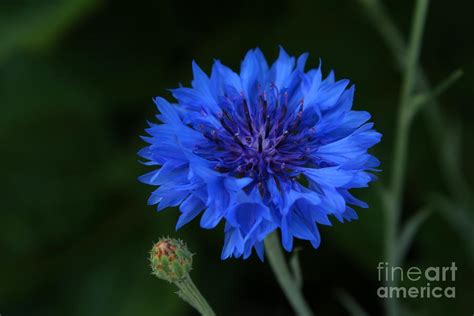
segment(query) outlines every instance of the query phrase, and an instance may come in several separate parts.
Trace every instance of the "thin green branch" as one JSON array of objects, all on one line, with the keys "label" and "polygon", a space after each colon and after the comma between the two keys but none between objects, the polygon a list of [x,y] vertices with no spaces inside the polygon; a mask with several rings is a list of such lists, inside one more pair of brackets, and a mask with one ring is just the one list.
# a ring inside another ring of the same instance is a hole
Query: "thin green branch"
[{"label": "thin green branch", "polygon": [[[415,86],[416,72],[421,47],[422,37],[429,0],[418,0],[416,4],[412,27],[405,71],[403,81],[399,106],[399,113],[397,127],[396,147],[394,153],[393,161],[391,189],[396,203],[400,204],[402,197],[402,187],[404,179],[406,162],[406,153],[408,141],[409,123],[407,120],[407,112],[412,103],[411,100]],[[397,205],[396,208],[399,209],[401,205]]]},{"label": "thin green branch", "polygon": [[265,238],[265,250],[271,267],[281,288],[285,294],[293,309],[298,316],[309,316],[313,315],[307,303],[304,298],[301,290],[293,276],[287,264],[281,248],[280,242],[276,231]]},{"label": "thin green branch", "polygon": [[400,68],[404,69],[405,61],[406,45],[401,33],[390,19],[385,9],[381,4],[379,0],[356,0],[362,5],[378,31],[382,37]]},{"label": "thin green branch", "polygon": [[432,208],[437,210],[453,228],[459,232],[466,248],[466,252],[469,256],[470,260],[474,263],[474,220],[472,216],[471,209],[463,209],[462,206],[456,205],[456,203],[441,195],[437,194],[432,194],[430,198],[432,202]]},{"label": "thin green branch", "polygon": [[447,78],[430,91],[418,95],[413,98],[413,104],[411,107],[412,111],[411,116],[412,117],[416,114],[423,105],[432,101],[435,99],[450,87],[458,80],[462,77],[463,71],[459,69],[455,71]]},{"label": "thin green branch", "polygon": [[[436,98],[432,98],[430,106],[424,108],[423,114],[429,130],[431,134],[435,149],[438,150],[438,157],[441,167],[442,175],[447,183],[452,196],[460,201],[470,196],[470,191],[466,181],[458,164],[454,164],[449,153],[450,140],[448,135],[445,133],[446,125],[443,120],[443,116],[440,109],[441,107]],[[393,22],[384,7],[379,0],[356,0],[362,5],[376,29],[387,46],[396,64],[402,72],[405,68],[407,46],[400,31]],[[429,81],[423,71],[418,65],[417,72],[417,84],[420,91],[430,91],[431,89]]]},{"label": "thin green branch", "polygon": [[401,230],[399,236],[397,244],[397,253],[395,257],[395,261],[392,265],[396,266],[400,265],[403,261],[412,243],[417,232],[422,224],[424,223],[431,213],[431,211],[423,209],[415,213],[406,223]]},{"label": "thin green branch", "polygon": [[[386,208],[386,234],[385,243],[386,258],[389,263],[394,264],[396,260],[399,223],[403,196],[403,188],[405,176],[408,143],[410,128],[410,122],[408,114],[412,103],[412,95],[415,89],[416,75],[416,71],[421,48],[422,36],[426,18],[429,0],[417,0],[412,23],[409,48],[407,53],[399,106],[399,110],[396,133],[390,190],[391,200],[391,205]],[[399,315],[399,309],[397,301],[392,298],[386,300],[386,307],[388,316],[394,316]],[[396,282],[392,281],[387,285],[392,286],[396,286]]]},{"label": "thin green branch", "polygon": [[[408,49],[402,34],[390,18],[387,12],[379,0],[357,0],[363,7],[391,53],[394,60],[399,69],[405,74],[406,79],[408,69],[416,70],[416,74],[410,74],[415,79],[418,90],[427,93],[421,97],[411,98],[412,105],[407,106],[408,110],[404,111],[400,110],[400,121],[399,126],[407,128],[403,130],[399,130],[397,135],[399,139],[397,147],[403,149],[395,157],[406,157],[407,138],[409,133],[410,122],[422,105],[428,102],[433,103],[424,108],[423,114],[438,154],[442,174],[452,195],[461,201],[468,197],[470,191],[457,162],[453,157],[453,141],[443,117],[436,97],[451,84],[460,77],[461,73],[456,72],[446,81],[430,93],[430,84],[421,67],[411,60],[412,65],[406,66],[410,61]],[[397,196],[391,194],[393,189],[383,195],[383,200],[388,213],[386,217],[387,233],[385,249],[387,253],[387,258],[398,258],[397,261],[401,264],[403,253],[407,249],[399,249],[398,254],[394,252],[396,242],[407,244],[402,248],[408,248],[411,241],[406,241],[417,229],[410,226],[420,226],[428,213],[421,213],[404,227],[399,239],[397,239],[400,208],[403,187],[404,173],[398,173],[404,171],[405,160],[397,160],[393,163],[400,165],[393,170],[392,182]],[[392,300],[386,300],[388,315],[395,315],[399,314],[397,302]],[[414,36],[412,36],[410,49],[413,49]],[[416,53],[412,50],[411,58]]]},{"label": "thin green branch", "polygon": [[356,300],[356,299],[347,292],[344,290],[340,289],[335,292],[338,298],[338,299],[346,310],[349,315],[354,316],[367,316],[369,315]]}]

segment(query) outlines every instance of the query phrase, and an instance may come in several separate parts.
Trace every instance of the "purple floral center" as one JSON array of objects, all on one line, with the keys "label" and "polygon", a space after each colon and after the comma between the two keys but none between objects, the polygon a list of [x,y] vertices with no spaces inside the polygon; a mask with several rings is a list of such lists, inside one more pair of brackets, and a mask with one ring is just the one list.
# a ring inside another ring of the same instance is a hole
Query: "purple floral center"
[{"label": "purple floral center", "polygon": [[304,104],[303,100],[289,102],[289,95],[286,91],[281,93],[272,84],[269,90],[258,93],[257,100],[250,104],[243,95],[232,98],[228,96],[224,97],[221,104],[222,112],[218,113],[219,128],[207,128],[201,127],[209,143],[196,150],[204,157],[215,162],[215,170],[238,177],[252,177],[257,185],[264,186],[269,176],[274,176],[280,181],[291,179],[299,174],[298,167],[308,166],[312,161],[310,148],[314,147],[316,129],[308,122],[303,121]]}]

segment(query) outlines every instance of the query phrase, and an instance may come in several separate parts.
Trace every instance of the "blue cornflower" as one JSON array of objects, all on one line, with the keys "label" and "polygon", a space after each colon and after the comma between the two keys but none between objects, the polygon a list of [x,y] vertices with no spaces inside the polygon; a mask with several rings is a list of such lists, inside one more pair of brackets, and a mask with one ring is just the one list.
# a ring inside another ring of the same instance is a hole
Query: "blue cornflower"
[{"label": "blue cornflower", "polygon": [[349,193],[349,189],[365,187],[375,178],[369,171],[374,171],[380,162],[366,151],[381,140],[381,134],[375,131],[368,112],[352,110],[354,86],[348,87],[349,80],[335,80],[333,71],[323,80],[320,65],[318,69],[304,70],[308,54],[304,54],[297,58],[291,57],[281,48],[278,58],[270,68],[260,49],[249,50],[242,63],[239,75],[216,60],[209,78],[194,61],[192,88],[180,87],[171,91],[176,103],[171,103],[160,97],[154,99],[160,113],[157,117],[161,124],[150,123],[146,132],[150,135],[142,138],[150,145],[140,151],[139,155],[148,161],[144,163],[161,167],[139,178],[142,182],[158,187],[150,196],[148,203],[157,206],[159,210],[178,205],[181,213],[177,223],[177,229],[201,214],[200,227],[208,229],[215,228],[223,219],[225,236],[222,259],[234,256],[248,258],[254,247],[259,257],[263,259],[263,239],[275,229],[280,229],[283,247],[288,251],[292,250],[294,238],[309,240],[316,249],[321,244],[317,224],[332,225],[327,215],[333,215],[340,221],[357,219],[357,214],[349,205],[368,207]]}]

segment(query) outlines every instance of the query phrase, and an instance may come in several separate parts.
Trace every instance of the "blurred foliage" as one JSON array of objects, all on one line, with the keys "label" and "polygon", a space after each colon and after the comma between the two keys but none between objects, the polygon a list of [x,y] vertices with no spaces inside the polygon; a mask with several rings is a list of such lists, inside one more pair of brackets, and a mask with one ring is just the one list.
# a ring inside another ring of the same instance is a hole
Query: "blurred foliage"
[{"label": "blurred foliage", "polygon": [[33,0],[11,1],[7,0],[1,4],[3,11],[0,11],[0,37],[2,40],[0,43],[0,62],[4,60],[14,53],[23,50],[35,50],[46,49],[67,32],[69,26],[73,24],[101,2],[94,0],[52,0],[39,2]]},{"label": "blurred foliage", "polygon": [[[288,315],[290,310],[268,267],[257,259],[220,261],[219,257],[223,239],[222,230],[204,231],[194,222],[176,233],[173,228],[179,213],[171,209],[158,214],[145,204],[150,188],[138,183],[136,177],[149,169],[137,163],[136,151],[144,145],[138,137],[155,112],[151,98],[157,95],[170,96],[166,89],[189,83],[191,76],[191,60],[195,59],[207,70],[215,57],[237,70],[243,54],[251,47],[260,46],[270,60],[276,57],[280,43],[292,54],[311,52],[311,67],[322,57],[325,72],[335,67],[337,77],[350,78],[357,86],[355,109],[369,110],[385,139],[374,151],[384,164],[379,183],[356,194],[372,206],[367,210],[359,210],[360,221],[321,228],[323,241],[317,252],[306,243],[298,243],[304,249],[299,254],[307,297],[321,315],[346,315],[334,291],[342,288],[371,315],[382,314],[382,304],[376,295],[378,262],[382,260],[383,216],[378,192],[390,167],[393,131],[400,80],[400,76],[388,52],[360,7],[353,0],[288,2],[280,0],[265,2],[242,1],[230,7],[223,2],[125,1],[65,0],[25,1],[5,0],[0,3],[0,92],[1,100],[0,133],[2,176],[2,214],[0,224],[0,314],[8,315],[192,315],[193,311],[176,297],[171,286],[150,276],[146,252],[159,235],[179,236],[196,253],[193,278],[215,309],[228,315]],[[472,206],[449,194],[434,156],[438,153],[422,120],[417,119],[411,140],[404,217],[411,217],[418,209],[434,203],[437,208],[421,227],[408,254],[407,265],[427,266],[447,265],[455,260],[458,267],[457,299],[404,299],[405,308],[417,315],[457,315],[472,313],[473,280],[472,241]],[[441,96],[444,118],[453,126],[461,126],[460,152],[447,153],[458,164],[468,183],[473,183],[473,126],[472,87],[474,83],[474,45],[468,32],[474,25],[471,16],[474,6],[471,1],[458,1],[456,6],[432,0],[421,61],[433,82],[439,82],[454,69],[463,68],[465,77]],[[409,25],[412,1],[387,1],[389,12],[405,33]]]}]

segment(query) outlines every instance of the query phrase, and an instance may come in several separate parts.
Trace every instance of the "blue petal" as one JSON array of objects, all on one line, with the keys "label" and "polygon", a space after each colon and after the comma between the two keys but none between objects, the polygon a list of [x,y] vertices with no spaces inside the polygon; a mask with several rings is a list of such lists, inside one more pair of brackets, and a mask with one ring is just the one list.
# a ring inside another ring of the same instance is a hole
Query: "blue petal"
[{"label": "blue petal", "polygon": [[312,212],[312,217],[317,223],[322,224],[328,226],[332,226],[332,224],[327,215],[326,212],[321,209],[319,209]]},{"label": "blue petal", "polygon": [[309,54],[307,53],[303,53],[303,54],[299,56],[297,60],[297,64],[296,69],[302,72],[304,72],[305,65],[307,60],[309,56]]},{"label": "blue petal", "polygon": [[[241,203],[229,209],[228,213],[226,216],[227,221],[234,227],[240,228],[242,232],[246,235],[260,223],[265,215],[265,213],[268,213],[268,209],[264,205],[256,203]],[[268,218],[268,214],[266,217]]]},{"label": "blue petal", "polygon": [[346,209],[344,213],[342,213],[343,218],[348,221],[356,220],[358,219],[358,215],[357,214],[352,208],[348,207],[346,207]]},{"label": "blue petal", "polygon": [[288,225],[287,216],[283,217],[281,223],[281,228],[280,226],[281,232],[282,242],[283,246],[286,251],[291,252],[291,251],[293,247],[293,237],[288,226]]},{"label": "blue petal", "polygon": [[354,177],[353,173],[345,170],[343,170],[338,167],[328,167],[322,168],[317,169],[313,168],[304,168],[303,171],[306,176],[313,181],[317,183],[323,183],[335,187],[340,187],[350,182]]},{"label": "blue petal", "polygon": [[316,101],[322,81],[321,64],[318,69],[309,71],[305,77],[302,83],[302,90],[304,94],[304,101],[305,105],[310,107],[315,106]]},{"label": "blue petal", "polygon": [[280,45],[280,52],[278,58],[272,66],[270,72],[270,81],[274,83],[281,91],[289,84],[288,79],[293,70],[295,66],[295,61],[294,57],[290,57]]},{"label": "blue petal", "polygon": [[161,114],[161,115],[160,119],[165,123],[174,124],[178,124],[182,123],[176,111],[173,106],[164,99],[160,97],[155,97],[154,101],[158,108]]},{"label": "blue petal", "polygon": [[346,88],[350,81],[348,80],[341,80],[333,84],[323,84],[319,90],[315,101],[318,105],[322,111],[327,110],[336,105],[337,102]]},{"label": "blue petal", "polygon": [[204,101],[204,105],[211,109],[215,113],[219,111],[219,107],[217,105],[217,100],[211,91],[210,80],[208,77],[197,64],[194,60],[192,64],[194,80],[192,81],[192,85],[195,90],[199,91]]},{"label": "blue petal", "polygon": [[222,252],[221,257],[222,260],[226,259],[232,256],[238,257],[242,255],[244,249],[243,248],[243,239],[241,235],[239,230],[235,228],[234,228],[227,230],[225,236],[225,240]]},{"label": "blue petal", "polygon": [[265,85],[267,68],[268,68],[264,57],[260,50],[256,49],[257,50],[249,50],[241,64],[241,68],[240,75],[242,84],[243,92],[249,104],[251,108],[256,97],[257,92],[258,84]]},{"label": "blue petal", "polygon": [[200,226],[203,228],[207,229],[211,229],[217,226],[222,218],[224,214],[218,210],[215,209],[215,206],[211,206],[206,209],[202,215],[200,222]]},{"label": "blue petal", "polygon": [[181,179],[181,181],[185,179],[187,174],[188,170],[184,162],[169,160],[159,169],[151,172],[139,177],[139,180],[144,183],[152,185],[161,185],[172,182],[177,182],[177,180]]},{"label": "blue petal", "polygon": [[213,84],[222,94],[223,96],[226,90],[226,87],[231,87],[237,91],[235,92],[239,92],[243,91],[241,79],[238,74],[233,71],[229,68],[223,65],[222,65],[220,61],[216,60],[213,66],[213,73],[211,81],[218,81]]},{"label": "blue petal", "polygon": [[176,230],[177,230],[189,222],[193,219],[199,214],[200,214],[205,207],[205,205],[202,200],[198,198],[193,195],[190,195],[180,206],[180,210],[182,214],[179,218],[176,226]]},{"label": "blue petal", "polygon": [[264,247],[263,242],[259,241],[261,242],[256,242],[254,245],[254,247],[259,258],[263,263],[264,259]]}]

